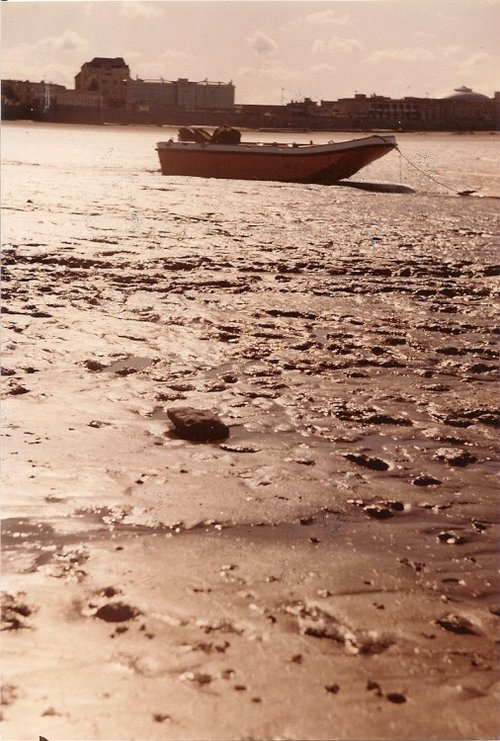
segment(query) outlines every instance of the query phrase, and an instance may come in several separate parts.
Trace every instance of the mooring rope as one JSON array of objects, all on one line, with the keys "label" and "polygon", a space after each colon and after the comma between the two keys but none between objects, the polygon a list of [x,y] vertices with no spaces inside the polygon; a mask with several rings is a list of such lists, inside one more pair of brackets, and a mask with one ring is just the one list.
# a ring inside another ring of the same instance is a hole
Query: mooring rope
[{"label": "mooring rope", "polygon": [[[396,144],[396,149],[399,153],[400,157],[410,164],[413,168],[426,177],[442,187],[443,187],[456,194],[457,190],[439,181],[431,175],[426,172],[420,168],[401,152],[400,148]],[[401,179],[401,158],[400,160],[400,181]]]}]

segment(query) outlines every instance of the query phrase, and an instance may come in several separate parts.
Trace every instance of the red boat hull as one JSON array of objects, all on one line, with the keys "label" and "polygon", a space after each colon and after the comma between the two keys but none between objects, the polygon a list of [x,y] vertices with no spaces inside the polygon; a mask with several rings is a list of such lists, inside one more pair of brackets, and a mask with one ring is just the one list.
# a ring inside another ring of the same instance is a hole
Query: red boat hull
[{"label": "red boat hull", "polygon": [[373,136],[366,138],[336,144],[316,145],[293,145],[244,143],[236,145],[214,145],[210,144],[162,142],[157,145],[162,174],[174,176],[309,183],[331,184],[350,177],[362,168],[394,149],[396,142],[393,136]]}]

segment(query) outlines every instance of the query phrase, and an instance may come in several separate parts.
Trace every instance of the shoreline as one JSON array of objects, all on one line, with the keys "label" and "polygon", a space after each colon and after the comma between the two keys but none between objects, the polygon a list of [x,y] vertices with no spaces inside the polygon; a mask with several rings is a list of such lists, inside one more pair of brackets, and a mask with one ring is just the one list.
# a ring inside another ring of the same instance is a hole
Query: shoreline
[{"label": "shoreline", "polygon": [[[357,134],[384,133],[397,135],[448,136],[452,135],[463,136],[498,136],[500,132],[496,130],[487,131],[479,130],[464,131],[452,130],[447,131],[441,130],[381,129],[380,128],[366,129],[318,129],[296,128],[274,128],[235,126],[241,131],[247,131],[267,133],[311,134]],[[27,119],[2,119],[2,124],[37,125],[51,126],[94,127],[98,129],[107,128],[121,129],[130,127],[139,130],[164,129],[176,129],[187,124],[156,124],[134,123],[102,123],[70,122],[42,121]],[[215,128],[214,124],[196,124],[196,126]]]}]

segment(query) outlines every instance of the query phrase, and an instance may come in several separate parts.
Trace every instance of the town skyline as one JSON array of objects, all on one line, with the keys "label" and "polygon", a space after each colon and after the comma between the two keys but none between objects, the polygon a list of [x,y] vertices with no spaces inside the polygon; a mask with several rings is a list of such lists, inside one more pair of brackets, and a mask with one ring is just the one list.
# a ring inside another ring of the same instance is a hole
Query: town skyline
[{"label": "town skyline", "polygon": [[[233,84],[232,80],[217,81],[206,78],[202,80],[191,80],[188,78],[167,79],[163,77],[145,79],[133,74],[133,70],[130,70],[130,77],[129,82],[153,82],[170,84],[183,83],[193,83],[199,85],[207,84],[214,85],[233,86],[235,93],[237,88]],[[17,80],[14,78],[2,78],[2,82],[23,82],[36,84],[43,84],[48,88],[53,87],[54,89],[64,87],[70,92],[78,90],[76,80],[84,66],[85,66],[92,60],[89,60],[81,64],[80,70],[75,74],[72,85],[64,85],[56,80]],[[339,99],[350,99],[354,97],[378,98],[397,99],[392,96],[388,96],[384,92],[368,94],[362,91],[355,91],[350,95],[344,96]],[[465,86],[460,86],[448,92],[472,92],[477,93],[480,91],[474,90]],[[309,96],[304,96],[303,101],[295,100],[284,101],[285,104],[296,102],[319,102]],[[427,93],[426,96],[417,96],[409,93],[400,99],[422,98],[424,97],[435,99]],[[255,100],[255,104],[264,106],[269,105],[270,108],[279,104],[261,103]],[[121,60],[130,69],[123,57],[114,58]],[[106,59],[111,60],[111,57],[99,57],[96,59]],[[235,101],[232,106],[244,105]],[[452,97],[450,94],[442,97]]]},{"label": "town skyline", "polygon": [[50,82],[72,88],[82,61],[97,56],[124,57],[133,75],[143,79],[232,81],[236,90],[236,103],[259,103],[273,105],[300,99],[326,100],[352,96],[357,92],[395,97],[444,97],[463,84],[490,97],[498,90],[500,3],[481,0],[353,0],[259,2],[204,0],[126,2],[19,2],[2,3],[3,78]]}]

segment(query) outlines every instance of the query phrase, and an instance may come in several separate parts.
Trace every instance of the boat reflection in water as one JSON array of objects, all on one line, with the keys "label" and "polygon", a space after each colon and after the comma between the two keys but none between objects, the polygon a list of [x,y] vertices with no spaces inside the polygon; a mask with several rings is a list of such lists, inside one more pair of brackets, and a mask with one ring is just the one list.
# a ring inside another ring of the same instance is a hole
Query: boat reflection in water
[{"label": "boat reflection in water", "polygon": [[156,147],[163,175],[231,179],[273,181],[300,183],[331,184],[350,177],[362,168],[396,148],[396,139],[390,135],[376,135],[337,143],[317,144],[242,142],[240,132],[236,129],[225,127],[217,129],[210,135],[205,129],[184,127],[179,132],[179,141],[159,142]]}]

